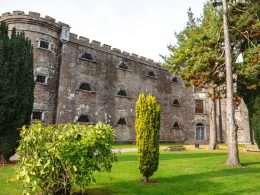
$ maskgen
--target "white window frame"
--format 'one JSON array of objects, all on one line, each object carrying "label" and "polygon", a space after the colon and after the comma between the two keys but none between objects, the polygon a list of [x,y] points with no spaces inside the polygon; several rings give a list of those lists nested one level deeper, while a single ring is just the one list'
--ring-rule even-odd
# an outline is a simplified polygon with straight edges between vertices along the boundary
[{"label": "white window frame", "polygon": [[32,121],[33,120],[37,120],[38,119],[33,119],[33,112],[41,112],[42,113],[41,116],[41,120],[39,121],[44,121],[45,117],[45,110],[35,109],[33,109],[31,116]]},{"label": "white window frame", "polygon": [[[37,48],[50,51],[52,50],[52,43],[49,41],[43,39],[39,39],[38,41]],[[47,42],[48,44],[48,48],[44,48],[40,46],[41,41]]]},{"label": "white window frame", "polygon": [[[49,84],[48,83],[49,74],[45,73],[36,72],[35,71],[34,76],[35,83],[45,85]],[[45,76],[45,82],[44,83],[38,82],[36,82],[36,80],[38,75],[41,76]]]},{"label": "white window frame", "polygon": [[[207,140],[206,126],[202,123],[202,125],[197,126],[198,122],[195,126],[195,140],[198,141],[203,141]],[[204,132],[204,139],[199,139],[197,139],[197,127],[202,128],[203,126],[204,130],[203,128]],[[201,138],[201,130],[200,132],[200,138]]]}]

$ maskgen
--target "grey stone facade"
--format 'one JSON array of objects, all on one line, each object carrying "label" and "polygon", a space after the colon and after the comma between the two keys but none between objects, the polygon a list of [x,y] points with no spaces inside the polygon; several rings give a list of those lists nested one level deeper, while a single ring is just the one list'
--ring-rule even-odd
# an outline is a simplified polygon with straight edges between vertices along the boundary
[{"label": "grey stone facade", "polygon": [[[152,60],[146,58],[135,54],[130,54],[97,41],[89,42],[89,38],[79,37],[75,34],[69,32],[69,25],[59,22],[48,16],[44,18],[40,17],[40,14],[33,12],[26,14],[21,11],[15,11],[12,13],[5,13],[0,17],[0,21],[4,21],[9,25],[9,29],[16,27],[17,31],[24,31],[26,35],[32,42],[34,49],[34,68],[36,77],[35,98],[34,108],[35,116],[39,115],[44,122],[48,124],[55,123],[80,122],[83,120],[88,123],[106,122],[110,124],[116,129],[116,141],[135,141],[135,106],[139,93],[152,94],[156,96],[158,101],[161,106],[161,124],[160,137],[161,141],[185,141],[191,143],[207,143],[209,136],[208,101],[205,93],[195,93],[193,88],[184,88],[182,80],[177,76],[173,75]],[[240,121],[241,127],[239,133],[240,142],[250,142],[250,134],[246,108],[244,104],[240,110],[240,114],[236,114]],[[222,119],[222,123],[218,121],[218,133],[225,141],[225,117],[224,112],[219,112],[218,119]],[[196,100],[203,100],[203,112],[199,114],[195,112],[195,104]],[[196,129],[201,129],[204,132],[202,136]],[[224,103],[221,103],[223,111]],[[38,78],[38,75],[43,76]]]}]

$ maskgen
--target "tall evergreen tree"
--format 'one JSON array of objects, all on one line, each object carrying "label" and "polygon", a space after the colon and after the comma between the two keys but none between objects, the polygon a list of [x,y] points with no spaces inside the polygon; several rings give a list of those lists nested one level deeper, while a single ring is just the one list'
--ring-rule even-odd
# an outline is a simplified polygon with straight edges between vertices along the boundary
[{"label": "tall evergreen tree", "polygon": [[[223,47],[224,43],[222,3],[220,0],[214,0],[206,3],[203,16],[197,20],[189,16],[189,21],[184,30],[176,35],[177,40],[177,44],[173,46],[168,46],[171,52],[171,56],[165,58],[167,68],[172,71],[180,75],[188,84],[192,84],[196,86],[202,86],[206,84],[213,86],[225,85],[225,77],[226,75],[224,53]],[[246,104],[255,101],[250,94],[254,93],[259,90],[260,84],[260,48],[259,44],[260,40],[260,3],[256,0],[230,0],[228,3],[230,13],[229,22],[230,43],[231,47],[232,69],[237,78],[238,94],[246,100]],[[234,63],[242,51],[244,63]],[[233,102],[239,105],[239,98],[235,92]],[[219,91],[213,97],[220,98],[224,91]],[[249,113],[251,117],[250,112],[253,110],[249,109]]]},{"label": "tall evergreen tree", "polygon": [[21,128],[25,124],[29,124],[31,116],[33,104],[34,79],[33,76],[33,53],[31,43],[28,38],[25,38],[25,33],[16,33],[15,27],[12,31],[10,39],[8,36],[8,28],[5,23],[1,23],[0,26],[0,154],[2,163],[5,163],[9,160],[10,156],[14,154],[17,147],[18,146],[19,134],[18,128]]},{"label": "tall evergreen tree", "polygon": [[210,138],[209,149],[213,150],[218,148],[217,142],[216,121],[216,101],[219,97],[217,87],[223,83],[225,74],[220,74],[224,69],[224,59],[222,58],[223,52],[221,48],[223,38],[219,35],[221,27],[221,16],[209,2],[204,8],[204,14],[202,18],[198,19],[194,18],[193,14],[189,8],[188,14],[188,21],[186,27],[180,33],[176,34],[177,44],[173,46],[171,44],[169,47],[171,54],[167,59],[166,57],[164,66],[171,71],[181,76],[188,86],[193,85],[197,87],[203,87],[208,89],[208,94],[210,97]]},{"label": "tall evergreen tree", "polygon": [[139,169],[141,174],[145,177],[144,182],[148,182],[149,177],[152,176],[155,171],[157,171],[159,163],[159,141],[160,119],[160,107],[156,100],[155,96],[149,95],[146,97],[141,93],[136,104],[136,119],[135,123],[136,131],[136,142],[138,150]]}]

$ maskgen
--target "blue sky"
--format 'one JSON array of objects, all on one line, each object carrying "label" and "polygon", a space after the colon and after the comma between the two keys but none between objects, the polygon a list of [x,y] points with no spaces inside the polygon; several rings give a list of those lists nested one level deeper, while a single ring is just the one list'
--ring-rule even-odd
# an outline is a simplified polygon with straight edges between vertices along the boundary
[{"label": "blue sky", "polygon": [[4,0],[0,0],[0,13],[9,12],[16,10],[21,10],[26,12],[31,11],[39,12],[43,16],[48,15],[71,26],[71,32],[83,36],[87,37],[91,40],[96,40],[122,50],[150,58],[156,61],[161,61],[159,54],[165,55],[168,54],[167,45],[175,43],[174,32],[179,32],[185,25],[187,21],[187,11],[190,6],[196,16],[201,16],[205,0],[73,0]]}]

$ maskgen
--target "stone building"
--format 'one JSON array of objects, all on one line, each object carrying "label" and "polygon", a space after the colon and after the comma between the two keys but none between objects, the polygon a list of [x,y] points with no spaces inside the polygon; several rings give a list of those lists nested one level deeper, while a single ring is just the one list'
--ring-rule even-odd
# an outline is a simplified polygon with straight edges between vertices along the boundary
[{"label": "stone building", "polygon": [[[22,11],[15,11],[11,13],[3,13],[0,19],[8,24],[10,31],[14,26],[18,31],[24,31],[26,35],[31,41],[34,48],[34,71],[36,84],[34,108],[32,118],[41,120],[48,124],[54,123],[80,122],[94,124],[100,121],[111,124],[116,129],[116,140],[123,142],[135,142],[135,104],[140,93],[151,94],[155,95],[161,107],[161,124],[160,137],[161,141],[185,141],[191,143],[207,143],[209,138],[208,103],[205,91],[194,92],[194,88],[184,88],[182,80],[177,75],[173,75],[152,60],[138,55],[125,52],[94,40],[90,42],[88,38],[78,36],[70,32],[70,26],[61,22],[57,22],[49,16],[41,17],[39,13],[31,12],[27,15]],[[240,142],[249,142],[251,137],[247,118],[247,110],[244,104],[239,111],[240,126],[239,137]],[[218,105],[218,128],[219,140],[225,140],[225,116]],[[225,103],[220,103],[222,110]]]}]

